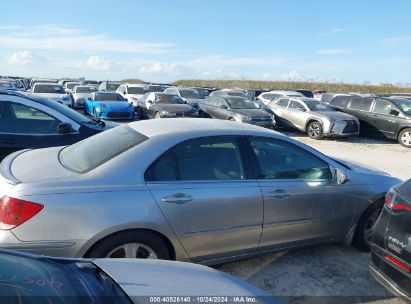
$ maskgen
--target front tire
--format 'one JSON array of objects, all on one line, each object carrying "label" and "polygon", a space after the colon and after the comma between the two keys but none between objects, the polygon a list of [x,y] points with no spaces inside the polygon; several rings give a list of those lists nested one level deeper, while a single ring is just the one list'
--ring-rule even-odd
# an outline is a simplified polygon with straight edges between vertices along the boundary
[{"label": "front tire", "polygon": [[409,148],[411,148],[411,128],[406,128],[399,133],[398,138],[398,142],[403,146]]},{"label": "front tire", "polygon": [[314,121],[310,123],[307,128],[307,134],[310,138],[318,140],[322,138],[323,137],[323,133],[322,126],[319,122],[315,121]]},{"label": "front tire", "polygon": [[361,217],[358,223],[356,231],[353,242],[353,246],[362,251],[366,252],[370,251],[371,247],[371,243],[374,227],[374,226],[380,215],[383,207],[384,201],[380,200],[375,202],[370,206],[368,208]]},{"label": "front tire", "polygon": [[166,244],[162,238],[153,232],[145,231],[126,231],[108,237],[95,245],[86,256],[88,258],[131,258],[154,259],[170,260],[171,258],[170,252]]}]

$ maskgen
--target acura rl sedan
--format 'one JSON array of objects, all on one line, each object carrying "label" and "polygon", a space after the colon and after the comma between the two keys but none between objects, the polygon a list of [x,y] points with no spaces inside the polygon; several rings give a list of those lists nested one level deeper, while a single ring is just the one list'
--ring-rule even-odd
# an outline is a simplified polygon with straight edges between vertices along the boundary
[{"label": "acura rl sedan", "polygon": [[368,251],[374,222],[383,205],[384,197],[389,188],[401,181],[385,173],[329,157],[303,144],[271,130],[251,125],[219,120],[187,118],[179,120],[172,119],[146,120],[123,125],[101,133],[70,146],[18,151],[4,159],[0,167],[0,247],[56,256],[100,258],[155,258],[215,264],[275,250],[282,250],[326,242],[343,242]]}]

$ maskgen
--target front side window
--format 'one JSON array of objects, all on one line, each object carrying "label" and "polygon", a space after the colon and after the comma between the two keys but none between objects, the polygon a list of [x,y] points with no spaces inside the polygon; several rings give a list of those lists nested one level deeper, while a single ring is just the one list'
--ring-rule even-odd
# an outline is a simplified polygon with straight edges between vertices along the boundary
[{"label": "front side window", "polygon": [[376,102],[373,112],[380,114],[390,115],[390,114],[392,110],[396,110],[398,111],[395,106],[388,101],[383,99],[378,99]]},{"label": "front side window", "polygon": [[295,109],[297,110],[303,108],[301,109],[305,109],[305,108],[301,103],[297,101],[291,100],[289,107],[291,109]]},{"label": "front side window", "polygon": [[283,107],[287,107],[289,102],[289,99],[287,98],[283,99],[281,99],[276,102],[275,103],[279,106]]},{"label": "front side window", "polygon": [[331,171],[328,164],[322,160],[301,148],[293,144],[284,141],[271,138],[251,137],[250,140],[256,158],[262,174],[257,178],[262,179],[291,179],[308,180],[312,181],[317,180],[328,180],[332,178]]},{"label": "front side window", "polygon": [[50,115],[37,109],[16,103],[2,102],[0,105],[0,132],[16,134],[57,134],[57,126],[62,122]]},{"label": "front side window", "polygon": [[220,136],[218,137],[210,137],[194,139],[181,143],[169,150],[153,163],[146,172],[145,177],[147,182],[170,181],[186,181],[231,180],[241,180],[245,179],[245,174],[242,162],[238,143],[236,137],[230,137]]}]

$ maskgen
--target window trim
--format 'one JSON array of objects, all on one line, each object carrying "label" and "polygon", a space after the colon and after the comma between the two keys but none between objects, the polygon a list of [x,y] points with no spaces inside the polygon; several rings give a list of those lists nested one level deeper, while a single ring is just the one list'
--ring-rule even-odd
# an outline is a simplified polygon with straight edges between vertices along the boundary
[{"label": "window trim", "polygon": [[[191,138],[180,142],[175,144],[171,147],[166,150],[159,156],[153,161],[148,166],[144,171],[144,182],[147,184],[160,184],[171,183],[175,184],[188,183],[201,183],[208,182],[206,183],[227,182],[245,182],[251,180],[255,180],[254,175],[255,177],[254,170],[252,167],[249,152],[247,149],[247,144],[245,140],[245,136],[239,135],[213,135],[209,136],[203,136]],[[233,138],[237,144],[239,149],[240,157],[240,161],[244,170],[245,178],[243,179],[217,180],[186,180],[164,181],[151,181],[147,180],[147,173],[158,160],[166,154],[171,152],[173,156],[173,162],[177,161],[175,160],[175,154],[172,150],[177,146],[194,140],[212,138],[229,138],[227,137]],[[176,162],[174,170],[177,170],[176,174],[178,177],[178,168]]]},{"label": "window trim", "polygon": [[[334,174],[332,169],[332,165],[328,162],[307,150],[292,143],[282,139],[273,137],[259,136],[249,135],[245,138],[248,148],[248,152],[252,165],[255,170],[254,176],[257,181],[296,181],[313,182],[317,182],[334,181]],[[277,141],[283,143],[287,145],[291,145],[304,152],[307,153],[320,161],[326,163],[330,171],[330,179],[319,179],[315,180],[297,179],[267,179],[261,178],[262,174],[262,170],[257,158],[254,152],[251,142],[251,138],[263,139],[268,140],[266,139]]]}]

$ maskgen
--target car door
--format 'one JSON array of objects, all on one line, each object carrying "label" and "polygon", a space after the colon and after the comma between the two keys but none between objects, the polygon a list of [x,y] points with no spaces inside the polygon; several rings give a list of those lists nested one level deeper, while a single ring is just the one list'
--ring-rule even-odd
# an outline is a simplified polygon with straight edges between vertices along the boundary
[{"label": "car door", "polygon": [[295,128],[302,130],[305,130],[305,125],[307,121],[307,108],[302,102],[295,100],[291,99],[287,109],[284,113],[283,116],[292,127]]},{"label": "car door", "polygon": [[217,105],[219,105],[214,108],[215,114],[215,118],[226,120],[230,118],[230,117],[234,114],[229,111],[230,107],[229,105],[224,98],[218,97],[217,98]]},{"label": "car door", "polygon": [[217,97],[209,97],[201,106],[207,114],[213,118],[217,118],[218,116],[218,112],[217,114],[218,108],[218,107],[220,104],[219,98]]},{"label": "car door", "polygon": [[286,118],[286,113],[287,109],[290,99],[288,98],[281,98],[283,99],[276,100],[269,102],[268,106],[269,108],[274,113],[277,124],[284,127],[289,127],[291,126],[287,119]]},{"label": "car door", "polygon": [[374,102],[374,98],[353,98],[348,107],[344,111],[358,118],[360,122],[360,127],[361,133],[370,134],[376,134],[377,132],[375,128],[372,123],[371,108]]},{"label": "car door", "polygon": [[171,226],[190,257],[196,260],[208,260],[252,251],[256,250],[261,233],[263,214],[263,202],[260,189],[256,181],[247,179],[248,175],[241,137],[231,136],[215,136],[198,138],[180,143],[165,153],[155,162],[150,166],[145,175],[146,182],[154,197]]},{"label": "car door", "polygon": [[18,103],[9,101],[2,101],[0,104],[0,114],[1,118],[0,125],[0,154],[3,157],[15,151],[27,148],[38,148],[63,145],[71,142],[66,143],[67,136],[58,133],[57,128],[62,121],[44,111]]},{"label": "car door", "polygon": [[354,190],[351,182],[343,185],[338,185],[334,178],[329,164],[318,156],[292,143],[279,139],[267,137],[250,137],[250,149],[258,182],[262,192],[264,201],[264,211],[263,230],[260,242],[260,248],[273,247],[279,247],[334,239],[339,240],[344,239],[348,232],[355,208]]},{"label": "car door", "polygon": [[398,116],[400,114],[400,110],[392,103],[388,100],[379,98],[375,100],[373,109],[371,115],[371,119],[370,123],[371,123],[375,131],[376,135],[381,135],[390,138],[396,138],[398,127],[400,123]]}]

